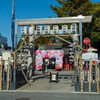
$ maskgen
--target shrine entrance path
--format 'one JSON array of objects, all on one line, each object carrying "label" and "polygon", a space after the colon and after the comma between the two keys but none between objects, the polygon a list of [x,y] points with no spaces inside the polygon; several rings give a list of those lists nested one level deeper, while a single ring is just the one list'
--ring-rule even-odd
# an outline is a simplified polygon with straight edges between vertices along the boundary
[{"label": "shrine entrance path", "polygon": [[48,73],[47,73],[44,75],[43,76],[41,71],[37,71],[35,72],[35,76],[33,76],[30,80],[31,86],[30,86],[27,84],[22,87],[16,90],[23,91],[27,91],[42,92],[74,92],[74,86],[71,86],[72,79],[73,73],[72,71],[67,72],[69,71],[58,71],[59,74],[58,77],[59,82],[58,83],[54,82],[49,82],[50,78],[50,72],[56,73],[56,71],[50,71],[49,69]]}]

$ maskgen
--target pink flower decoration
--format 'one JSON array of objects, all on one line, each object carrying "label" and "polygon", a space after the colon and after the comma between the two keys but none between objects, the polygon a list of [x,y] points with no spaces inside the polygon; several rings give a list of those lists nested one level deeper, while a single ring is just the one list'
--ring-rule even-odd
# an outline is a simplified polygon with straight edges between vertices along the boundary
[{"label": "pink flower decoration", "polygon": [[39,50],[39,53],[42,53],[42,50]]},{"label": "pink flower decoration", "polygon": [[36,54],[39,54],[39,50],[38,51],[37,49]]},{"label": "pink flower decoration", "polygon": [[60,69],[60,68],[59,64],[56,64],[55,68],[56,70]]},{"label": "pink flower decoration", "polygon": [[60,52],[59,57],[63,57],[64,55],[65,54],[61,53]]},{"label": "pink flower decoration", "polygon": [[64,51],[62,50],[59,51],[62,53],[64,53]]},{"label": "pink flower decoration", "polygon": [[58,50],[54,50],[54,53],[58,53]]},{"label": "pink flower decoration", "polygon": [[47,58],[49,57],[48,54],[45,54],[44,57]]},{"label": "pink flower decoration", "polygon": [[51,53],[48,53],[48,58],[51,58]]},{"label": "pink flower decoration", "polygon": [[50,53],[51,55],[51,50],[48,50],[48,55]]}]

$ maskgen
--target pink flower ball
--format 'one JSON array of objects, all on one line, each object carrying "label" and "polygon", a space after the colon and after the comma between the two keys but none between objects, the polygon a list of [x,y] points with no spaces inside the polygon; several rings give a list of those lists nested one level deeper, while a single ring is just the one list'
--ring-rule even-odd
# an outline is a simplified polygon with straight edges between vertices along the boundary
[{"label": "pink flower ball", "polygon": [[47,58],[49,57],[48,54],[45,54],[44,57]]},{"label": "pink flower ball", "polygon": [[39,50],[39,53],[42,53],[42,50]]},{"label": "pink flower ball", "polygon": [[39,54],[39,50],[38,51],[37,49],[36,54]]}]

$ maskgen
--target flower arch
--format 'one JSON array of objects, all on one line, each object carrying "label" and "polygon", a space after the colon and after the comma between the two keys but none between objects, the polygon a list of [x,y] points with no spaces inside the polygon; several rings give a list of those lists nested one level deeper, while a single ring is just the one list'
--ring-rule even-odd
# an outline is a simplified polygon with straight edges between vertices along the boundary
[{"label": "flower arch", "polygon": [[55,65],[55,69],[57,70],[62,68],[63,67],[63,63],[64,51],[62,50],[37,50],[36,53],[36,70],[38,70],[42,69],[43,59],[44,58],[56,58]]}]

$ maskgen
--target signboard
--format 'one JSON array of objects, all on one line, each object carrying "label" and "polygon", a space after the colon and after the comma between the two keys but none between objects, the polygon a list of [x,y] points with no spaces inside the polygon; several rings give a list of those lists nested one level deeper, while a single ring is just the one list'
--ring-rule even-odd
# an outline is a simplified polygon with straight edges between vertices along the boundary
[{"label": "signboard", "polygon": [[83,42],[86,44],[89,44],[90,43],[90,39],[89,38],[85,38]]},{"label": "signboard", "polygon": [[98,60],[98,54],[96,53],[85,53],[83,54],[82,55],[82,59],[85,60],[90,60],[91,57],[92,59],[93,60]]},{"label": "signboard", "polygon": [[83,42],[86,44],[86,52],[88,51],[88,46],[87,46],[90,42],[90,39],[89,38],[85,38]]},{"label": "signboard", "polygon": [[52,80],[55,81],[56,79],[56,74],[52,74]]},{"label": "signboard", "polygon": [[2,56],[3,60],[9,60],[7,59],[11,57],[11,53],[9,52],[2,52]]}]

